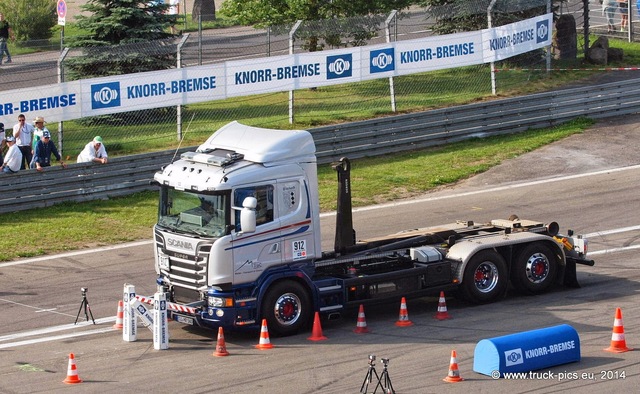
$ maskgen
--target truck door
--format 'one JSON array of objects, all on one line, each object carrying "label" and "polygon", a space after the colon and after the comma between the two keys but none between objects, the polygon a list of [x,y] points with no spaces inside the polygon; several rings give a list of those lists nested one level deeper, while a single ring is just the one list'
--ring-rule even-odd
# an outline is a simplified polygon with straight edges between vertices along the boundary
[{"label": "truck door", "polygon": [[268,184],[235,189],[233,197],[233,205],[240,208],[245,197],[253,196],[257,199],[256,216],[256,231],[252,233],[242,234],[239,223],[240,211],[234,210],[234,222],[236,227],[232,234],[232,244],[234,267],[234,283],[245,283],[253,281],[267,268],[282,262],[282,245],[280,225],[280,219],[275,216],[274,197],[274,188],[272,184]]},{"label": "truck door", "polygon": [[306,192],[303,179],[297,178],[295,179],[278,180],[276,191],[276,199],[280,199],[278,206],[282,231],[283,247],[283,261],[288,262],[314,258],[316,249],[314,229],[311,209],[308,193]]}]

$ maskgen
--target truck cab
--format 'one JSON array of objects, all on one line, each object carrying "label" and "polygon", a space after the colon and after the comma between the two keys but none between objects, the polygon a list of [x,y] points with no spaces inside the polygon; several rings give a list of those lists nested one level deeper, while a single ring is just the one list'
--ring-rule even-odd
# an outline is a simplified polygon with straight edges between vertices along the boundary
[{"label": "truck cab", "polygon": [[[214,291],[227,292],[244,284],[250,288],[256,284],[264,270],[285,263],[312,259],[321,255],[315,148],[311,134],[302,130],[266,130],[232,122],[217,131],[193,152],[183,153],[179,159],[163,168],[154,178],[160,188],[158,219],[154,228],[156,268],[160,284],[169,291],[171,300],[193,306],[203,306]],[[243,228],[241,218],[244,214],[251,218],[249,231]],[[215,299],[214,305],[226,305],[232,301]],[[256,297],[248,291],[244,298],[250,300]],[[254,321],[255,317],[247,317],[246,322]]]}]

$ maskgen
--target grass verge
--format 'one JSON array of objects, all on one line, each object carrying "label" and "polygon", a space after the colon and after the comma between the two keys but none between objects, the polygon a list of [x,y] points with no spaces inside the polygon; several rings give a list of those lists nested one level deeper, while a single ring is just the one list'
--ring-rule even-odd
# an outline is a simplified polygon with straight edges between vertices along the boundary
[{"label": "grass verge", "polygon": [[[445,185],[454,183],[484,171],[504,161],[584,130],[594,123],[590,120],[580,119],[551,129],[533,130],[517,134],[470,140],[430,149],[381,157],[354,160],[352,166],[353,206],[362,206],[415,196]],[[157,195],[152,191],[110,200],[81,203],[68,203],[30,211],[0,215],[0,232],[7,235],[0,238],[0,261],[11,260],[86,248],[146,239],[150,239],[157,212]],[[335,210],[336,176],[328,164],[319,167],[319,186],[321,211]]]}]

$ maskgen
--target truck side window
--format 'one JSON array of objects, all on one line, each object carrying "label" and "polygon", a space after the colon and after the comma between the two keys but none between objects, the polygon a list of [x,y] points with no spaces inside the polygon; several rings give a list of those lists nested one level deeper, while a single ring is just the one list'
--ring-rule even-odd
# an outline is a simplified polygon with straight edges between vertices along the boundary
[{"label": "truck side window", "polygon": [[[256,216],[256,224],[260,225],[274,221],[273,191],[274,189],[272,185],[264,185],[260,186],[237,189],[234,195],[234,206],[241,207],[243,200],[247,197],[253,196],[257,199]],[[239,231],[240,213],[239,211],[235,211],[235,216],[236,230]]]}]

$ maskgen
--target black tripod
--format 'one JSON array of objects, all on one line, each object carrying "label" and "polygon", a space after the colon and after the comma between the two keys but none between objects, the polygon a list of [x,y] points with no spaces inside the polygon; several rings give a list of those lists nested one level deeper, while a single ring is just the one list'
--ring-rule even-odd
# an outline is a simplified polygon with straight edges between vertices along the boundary
[{"label": "black tripod", "polygon": [[75,320],[74,325],[77,324],[80,313],[84,307],[84,312],[86,321],[89,321],[89,315],[90,315],[94,325],[96,324],[86,295],[88,289],[86,288],[81,288],[82,296],[82,301]]},{"label": "black tripod", "polygon": [[374,374],[379,383],[380,379],[380,378],[375,369],[375,364],[376,356],[374,355],[369,355],[369,368],[361,387],[360,392],[360,393],[365,394],[367,393],[368,387],[369,384],[372,383],[372,379]]},{"label": "black tripod", "polygon": [[378,386],[383,390],[383,394],[395,394],[395,390],[393,388],[388,372],[388,368],[389,358],[382,358],[381,361],[383,365],[383,371],[381,375],[375,388],[373,393],[376,393]]}]

